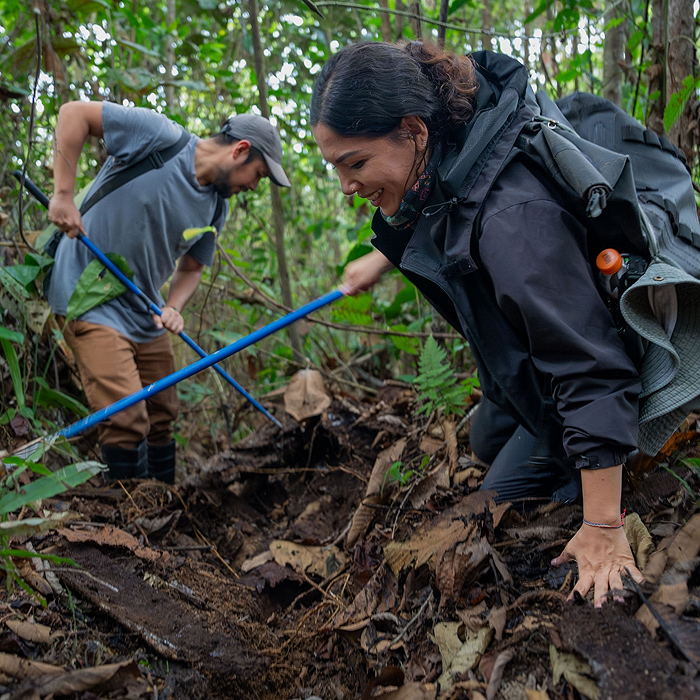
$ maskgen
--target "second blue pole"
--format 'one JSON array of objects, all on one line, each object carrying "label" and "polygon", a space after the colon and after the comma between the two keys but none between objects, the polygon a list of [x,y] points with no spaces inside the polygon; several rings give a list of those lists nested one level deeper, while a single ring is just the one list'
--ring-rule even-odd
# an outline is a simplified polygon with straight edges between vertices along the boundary
[{"label": "second blue pole", "polygon": [[[161,316],[162,310],[136,285],[85,235],[79,232],[77,237],[110,272],[134,294],[146,303],[152,313]],[[271,414],[251,395],[240,385],[221,367],[214,365],[214,369],[221,376],[249,402],[279,428],[283,428],[281,423]],[[12,173],[42,205],[48,209],[49,199],[45,193],[32,181],[23,175],[21,171],[17,170]],[[183,331],[178,334],[181,339],[203,358],[207,357],[207,353]]]},{"label": "second blue pole", "polygon": [[328,293],[254,332],[184,368],[155,382],[141,390],[114,403],[59,431],[54,435],[69,438],[107,419],[113,415],[195,374],[221,361],[272,334],[286,327],[307,315],[335,301],[344,295],[340,290],[334,290]]}]

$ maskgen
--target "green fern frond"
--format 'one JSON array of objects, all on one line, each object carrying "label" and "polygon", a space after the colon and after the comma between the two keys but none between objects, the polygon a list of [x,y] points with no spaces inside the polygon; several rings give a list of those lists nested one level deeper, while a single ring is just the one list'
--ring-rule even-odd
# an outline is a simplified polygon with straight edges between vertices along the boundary
[{"label": "green fern frond", "polygon": [[448,362],[446,351],[438,345],[434,337],[430,336],[425,343],[418,362],[419,373],[413,382],[418,392],[418,401],[421,405],[418,414],[424,413],[428,415],[440,409],[446,415],[464,415],[464,402],[471,392],[470,388],[462,383],[456,383],[454,373]]}]

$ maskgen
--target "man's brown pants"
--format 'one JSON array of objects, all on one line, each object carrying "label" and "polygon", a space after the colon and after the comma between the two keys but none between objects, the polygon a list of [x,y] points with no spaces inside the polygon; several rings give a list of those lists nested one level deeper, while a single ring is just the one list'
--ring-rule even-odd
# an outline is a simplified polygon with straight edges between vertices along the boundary
[{"label": "man's brown pants", "polygon": [[[63,326],[64,338],[75,355],[84,389],[91,411],[95,412],[174,372],[175,364],[168,332],[147,343],[135,343],[110,327],[73,319]],[[98,425],[100,445],[118,446],[129,449],[137,447],[146,437],[150,445],[164,445],[172,442],[172,423],[178,415],[179,404],[176,387],[172,386],[135,405],[120,412]]]}]

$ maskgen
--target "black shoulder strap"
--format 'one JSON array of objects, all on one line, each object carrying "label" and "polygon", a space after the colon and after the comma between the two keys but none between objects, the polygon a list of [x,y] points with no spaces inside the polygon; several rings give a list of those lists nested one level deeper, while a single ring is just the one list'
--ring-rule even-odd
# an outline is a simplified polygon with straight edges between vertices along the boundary
[{"label": "black shoulder strap", "polygon": [[217,201],[214,214],[210,225],[213,226],[221,216],[223,212],[224,207],[225,199],[217,194]]},{"label": "black shoulder strap", "polygon": [[119,171],[106,181],[84,201],[79,210],[82,216],[93,206],[107,195],[128,182],[153,169],[160,168],[182,150],[189,141],[191,136],[187,131],[183,131],[177,142],[170,146],[152,153],[147,157],[132,164]]}]

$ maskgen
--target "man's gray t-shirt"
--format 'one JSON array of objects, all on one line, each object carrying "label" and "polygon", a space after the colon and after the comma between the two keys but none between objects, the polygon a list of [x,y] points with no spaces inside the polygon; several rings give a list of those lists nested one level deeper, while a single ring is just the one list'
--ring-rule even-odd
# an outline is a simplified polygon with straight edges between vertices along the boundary
[{"label": "man's gray t-shirt", "polygon": [[[115,253],[123,256],[134,273],[133,282],[152,300],[160,306],[164,304],[160,290],[175,269],[177,259],[186,253],[202,264],[212,265],[215,245],[214,233],[208,232],[184,239],[183,232],[213,225],[220,231],[226,217],[226,205],[217,221],[213,222],[219,197],[212,185],[200,186],[195,175],[194,160],[198,137],[192,135],[185,147],[161,167],[146,172],[108,194],[85,213],[83,223],[88,236],[103,253]],[[114,169],[140,160],[177,142],[185,129],[163,115],[145,108],[132,108],[104,102],[101,110],[105,144],[109,157],[90,190],[95,191]],[[131,292],[127,291],[119,297],[95,307],[78,318],[82,320],[111,327],[136,342],[147,342],[164,333],[153,325],[151,310]],[[49,301],[55,314],[66,316],[69,300],[84,269],[94,257],[87,247],[78,240],[63,237],[57,249],[49,293]]]}]

